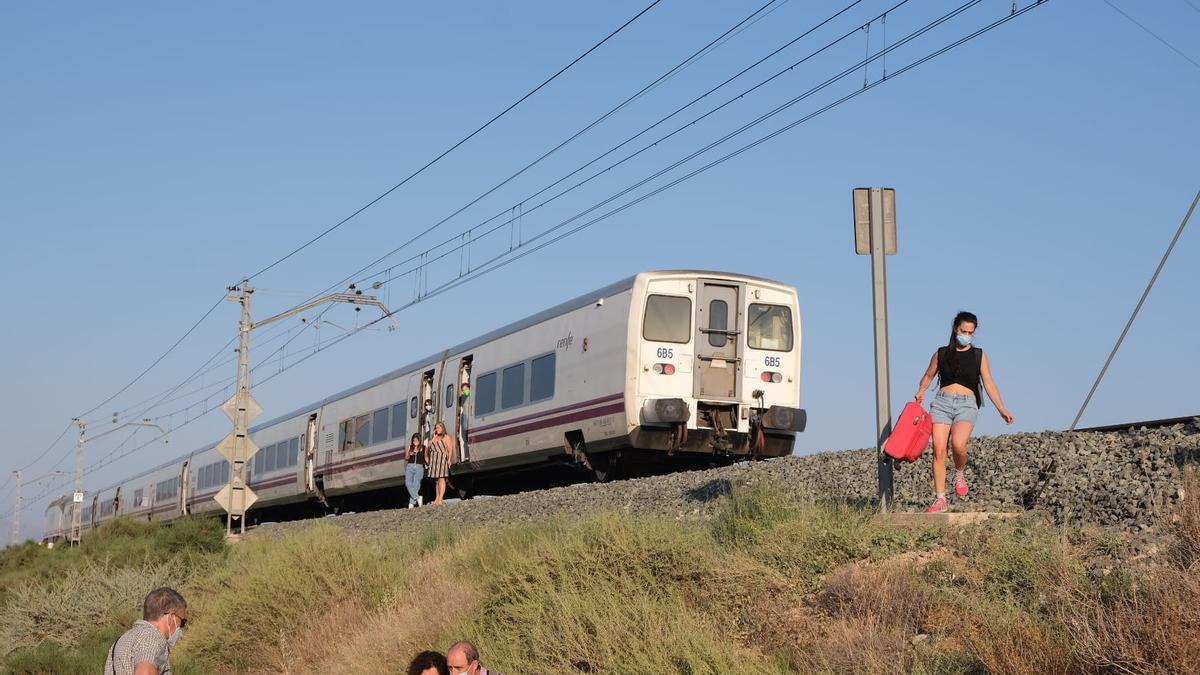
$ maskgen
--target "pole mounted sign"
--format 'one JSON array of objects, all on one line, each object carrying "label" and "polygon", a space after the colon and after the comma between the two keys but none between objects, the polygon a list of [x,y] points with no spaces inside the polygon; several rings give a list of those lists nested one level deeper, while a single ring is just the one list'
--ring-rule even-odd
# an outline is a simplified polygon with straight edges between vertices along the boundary
[{"label": "pole mounted sign", "polygon": [[889,352],[888,343],[886,257],[897,253],[897,238],[895,192],[894,188],[854,188],[853,201],[856,255],[871,255],[877,416],[877,450],[879,509],[884,512],[890,509],[893,498],[893,476],[891,459],[883,451],[883,443],[891,433]]}]

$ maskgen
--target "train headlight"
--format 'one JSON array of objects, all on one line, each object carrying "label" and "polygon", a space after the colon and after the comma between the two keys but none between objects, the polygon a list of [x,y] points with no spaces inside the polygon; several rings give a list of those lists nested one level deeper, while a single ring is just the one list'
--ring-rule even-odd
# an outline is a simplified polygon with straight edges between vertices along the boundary
[{"label": "train headlight", "polygon": [[675,373],[675,368],[673,364],[656,363],[652,367],[653,372],[657,374],[672,375]]},{"label": "train headlight", "polygon": [[777,383],[782,382],[782,374],[778,372],[767,371],[763,371],[760,377],[763,382]]}]

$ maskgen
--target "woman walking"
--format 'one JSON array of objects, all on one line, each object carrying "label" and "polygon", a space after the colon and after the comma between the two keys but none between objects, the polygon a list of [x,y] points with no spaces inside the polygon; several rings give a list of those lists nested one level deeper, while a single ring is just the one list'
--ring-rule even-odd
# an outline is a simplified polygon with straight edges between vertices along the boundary
[{"label": "woman walking", "polygon": [[425,474],[426,455],[425,448],[418,433],[413,433],[410,439],[410,445],[406,448],[405,455],[406,464],[405,473],[405,481],[409,497],[408,508],[414,508],[420,504],[420,491]]},{"label": "woman walking", "polygon": [[981,384],[1006,424],[1012,424],[1014,418],[1004,405],[999,391],[992,377],[988,359],[981,349],[971,344],[979,321],[973,313],[962,311],[955,316],[948,345],[937,350],[931,359],[929,366],[921,381],[915,399],[921,402],[935,375],[939,381],[939,390],[930,406],[933,428],[933,442],[934,448],[933,473],[935,500],[926,512],[937,513],[948,509],[945,491],[948,444],[952,449],[955,468],[954,481],[955,491],[961,498],[970,491],[964,474],[967,458],[967,444],[977,417],[978,410],[982,405]]},{"label": "woman walking", "polygon": [[439,421],[434,425],[433,436],[426,451],[427,455],[427,476],[436,480],[434,504],[442,504],[445,492],[450,465],[453,459],[455,448],[454,439],[448,435],[443,422]]}]

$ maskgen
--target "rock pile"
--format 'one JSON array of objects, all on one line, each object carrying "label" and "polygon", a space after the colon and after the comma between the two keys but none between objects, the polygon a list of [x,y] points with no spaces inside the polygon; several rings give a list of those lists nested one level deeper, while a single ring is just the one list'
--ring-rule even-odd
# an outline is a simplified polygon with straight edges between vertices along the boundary
[{"label": "rock pile", "polygon": [[[1185,462],[1200,462],[1200,417],[1187,423],[1168,427],[1117,432],[1039,432],[975,438],[970,443],[967,476],[972,490],[965,499],[950,494],[952,511],[1042,511],[1059,523],[1082,522],[1135,530],[1148,528],[1181,497],[1180,468]],[[440,524],[497,524],[542,520],[550,516],[573,517],[601,510],[664,516],[684,520],[708,518],[719,506],[720,498],[738,485],[772,487],[799,501],[833,500],[864,504],[874,503],[877,482],[873,448],[831,452],[601,484],[581,484],[410,510],[391,510],[341,516],[331,519],[347,530],[368,533],[396,531],[425,531]],[[919,511],[932,502],[931,451],[919,461],[896,470],[895,492],[898,510]],[[274,525],[261,530],[278,531],[294,525]]]}]

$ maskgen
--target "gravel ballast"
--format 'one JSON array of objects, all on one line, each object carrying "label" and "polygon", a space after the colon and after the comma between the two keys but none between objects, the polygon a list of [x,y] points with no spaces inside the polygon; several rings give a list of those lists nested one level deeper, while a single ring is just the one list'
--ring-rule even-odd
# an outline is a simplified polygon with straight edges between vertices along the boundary
[{"label": "gravel ballast", "polygon": [[[1039,432],[972,438],[966,475],[972,491],[963,499],[949,492],[951,511],[1040,511],[1058,523],[1083,523],[1143,531],[1156,523],[1182,495],[1180,477],[1183,463],[1200,461],[1200,417],[1186,423],[1168,427],[1115,432]],[[770,487],[797,501],[835,500],[866,504],[873,503],[877,489],[874,449],[836,451],[600,484],[588,483],[412,509],[385,510],[326,518],[347,531],[368,534],[391,532],[420,532],[439,525],[507,524],[609,511],[692,520],[709,518],[734,486]],[[896,509],[902,511],[922,511],[932,500],[932,452],[928,450],[919,462],[902,465],[895,473]],[[297,522],[259,526],[256,532],[281,532],[304,524]]]}]

